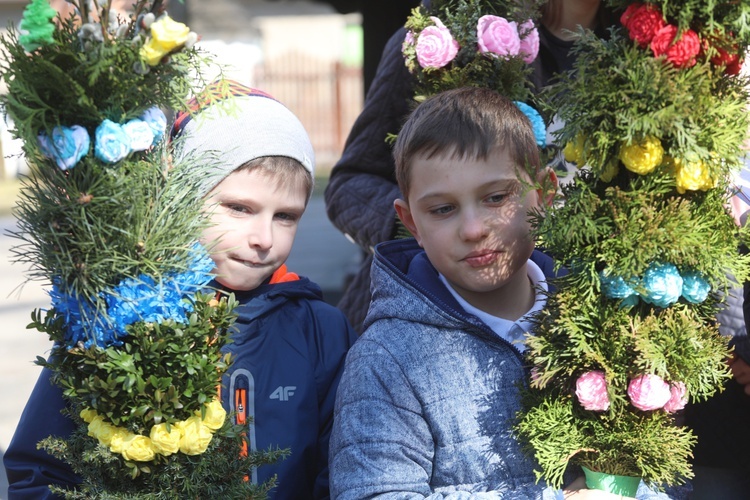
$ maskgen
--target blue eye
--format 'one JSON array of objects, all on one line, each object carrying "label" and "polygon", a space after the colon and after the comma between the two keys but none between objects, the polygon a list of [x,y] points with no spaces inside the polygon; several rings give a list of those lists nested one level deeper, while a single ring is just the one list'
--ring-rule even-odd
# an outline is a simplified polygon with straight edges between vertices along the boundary
[{"label": "blue eye", "polygon": [[429,210],[429,213],[435,215],[445,215],[449,213],[454,210],[454,207],[449,205],[443,205],[445,206],[440,206],[436,208],[432,209]]}]

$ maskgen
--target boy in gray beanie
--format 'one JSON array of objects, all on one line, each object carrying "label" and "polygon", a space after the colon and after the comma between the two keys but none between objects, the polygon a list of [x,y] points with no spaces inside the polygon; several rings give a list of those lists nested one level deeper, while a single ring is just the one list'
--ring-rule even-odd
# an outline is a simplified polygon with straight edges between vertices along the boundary
[{"label": "boy in gray beanie", "polygon": [[[357,336],[341,312],[323,301],[319,286],[287,270],[285,263],[291,249],[297,226],[309,200],[313,184],[313,148],[303,127],[294,114],[268,94],[226,81],[209,86],[193,103],[192,112],[178,115],[171,135],[182,145],[178,155],[212,156],[210,173],[197,169],[203,177],[200,183],[212,225],[204,233],[204,242],[212,247],[217,287],[234,293],[240,304],[232,342],[227,349],[235,360],[222,382],[222,399],[226,410],[232,412],[239,423],[246,424],[250,449],[289,448],[290,457],[248,472],[251,480],[260,484],[276,475],[278,485],[270,494],[273,499],[328,498],[328,445],[332,424],[334,400],[345,356]],[[218,106],[226,98],[232,98],[228,106]]]}]

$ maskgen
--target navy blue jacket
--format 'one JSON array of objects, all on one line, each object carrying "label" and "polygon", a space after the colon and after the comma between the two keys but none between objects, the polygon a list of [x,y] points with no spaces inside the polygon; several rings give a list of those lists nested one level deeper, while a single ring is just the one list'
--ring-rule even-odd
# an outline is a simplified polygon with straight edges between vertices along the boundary
[{"label": "navy blue jacket", "polygon": [[[253,291],[235,293],[240,303],[233,341],[225,350],[233,354],[234,362],[223,380],[222,397],[225,409],[235,411],[241,403],[245,415],[255,418],[247,427],[252,449],[289,448],[292,454],[286,459],[251,472],[253,480],[263,483],[275,474],[278,478],[278,487],[271,492],[271,498],[284,499],[328,498],[328,443],[332,425],[334,400],[346,353],[357,336],[340,311],[323,301],[320,288],[305,277],[297,280],[262,285]],[[54,498],[47,484],[74,485],[79,481],[68,466],[36,448],[36,443],[49,435],[68,436],[74,429],[73,421],[59,414],[65,404],[61,390],[49,382],[50,371],[44,370],[34,388],[4,459],[9,485],[9,500]]]}]

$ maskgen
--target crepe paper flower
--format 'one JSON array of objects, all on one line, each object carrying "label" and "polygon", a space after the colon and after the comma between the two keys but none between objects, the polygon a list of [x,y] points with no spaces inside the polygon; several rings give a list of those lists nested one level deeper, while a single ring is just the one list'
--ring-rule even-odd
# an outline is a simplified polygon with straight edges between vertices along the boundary
[{"label": "crepe paper flower", "polygon": [[714,66],[725,66],[725,74],[730,75],[737,75],[740,73],[742,65],[742,59],[740,56],[737,45],[733,45],[731,48],[731,52],[719,46],[714,46],[713,49],[718,53],[709,60]]},{"label": "crepe paper flower", "polygon": [[641,295],[643,300],[658,307],[665,308],[678,301],[682,293],[683,280],[677,269],[673,264],[667,263],[652,263],[647,269],[644,274],[642,282],[645,290]]},{"label": "crepe paper flower", "polygon": [[121,453],[125,460],[145,462],[153,460],[155,457],[155,452],[152,447],[150,438],[144,436],[132,434],[127,437],[123,442],[123,449]]},{"label": "crepe paper flower", "polygon": [[[215,431],[223,426],[226,417],[226,413],[219,399],[215,398],[205,406],[205,415],[202,419],[203,424],[210,429]],[[200,417],[201,415],[201,411],[196,411],[196,415]]]},{"label": "crepe paper flower", "polygon": [[653,53],[655,57],[666,56],[666,60],[678,68],[684,68],[693,66],[696,62],[696,58],[700,52],[701,45],[699,36],[690,28],[678,36],[678,28],[673,25],[666,25],[659,30],[654,36],[650,45]]},{"label": "crepe paper flower", "polygon": [[606,411],[609,407],[610,403],[607,391],[607,385],[604,372],[599,370],[593,370],[585,373],[578,378],[576,382],[576,389],[575,394],[583,408],[590,411]]},{"label": "crepe paper flower", "polygon": [[96,417],[97,413],[95,410],[86,408],[82,410],[81,410],[79,414],[79,415],[84,422],[89,423]]},{"label": "crepe paper flower", "polygon": [[621,276],[611,275],[606,271],[601,271],[599,274],[601,289],[604,296],[611,299],[622,299],[637,293]]},{"label": "crepe paper flower", "polygon": [[154,144],[154,134],[150,126],[142,120],[138,119],[133,119],[122,125],[123,131],[127,134],[131,151],[143,151],[148,149]]},{"label": "crepe paper flower", "polygon": [[402,52],[404,55],[406,51],[414,45],[414,33],[411,31],[407,31],[405,35],[404,40],[402,43]]},{"label": "crepe paper flower", "polygon": [[436,24],[426,28],[419,34],[415,48],[417,59],[422,68],[440,68],[445,66],[453,60],[458,52],[459,48],[458,42],[454,39],[450,32],[437,17],[433,16],[429,18]]},{"label": "crepe paper flower", "polygon": [[584,154],[585,138],[583,134],[578,134],[574,141],[566,143],[563,149],[563,154],[566,161],[574,163],[580,166],[582,166],[584,162]]},{"label": "crepe paper flower", "polygon": [[640,299],[638,294],[634,294],[629,296],[628,296],[621,300],[620,304],[620,308],[634,307],[638,305]]},{"label": "crepe paper flower", "polygon": [[155,452],[163,456],[167,456],[178,453],[181,436],[180,430],[174,425],[170,426],[170,430],[168,432],[166,423],[160,423],[152,427],[149,436],[151,441],[151,445]]},{"label": "crepe paper flower", "polygon": [[637,42],[643,48],[648,47],[657,32],[667,24],[660,11],[656,6],[649,4],[642,4],[636,3],[630,5],[623,14],[620,19],[623,26],[628,30],[630,39]]},{"label": "crepe paper flower", "polygon": [[166,130],[167,124],[167,119],[162,110],[157,107],[153,107],[146,110],[140,117],[141,120],[148,124],[152,131],[154,138],[153,144],[156,144],[163,136]]},{"label": "crepe paper flower", "polygon": [[705,278],[698,271],[688,271],[682,274],[683,283],[682,288],[682,295],[687,301],[695,304],[702,303],[707,297],[711,287]]},{"label": "crepe paper flower", "polygon": [[663,148],[659,139],[652,136],[646,136],[642,141],[621,146],[619,157],[622,162],[628,170],[640,175],[645,175],[651,173],[656,167],[662,163],[664,152]]},{"label": "crepe paper flower", "polygon": [[678,382],[670,384],[670,398],[664,406],[663,409],[668,412],[671,413],[684,409],[688,401],[687,389],[683,382]]},{"label": "crepe paper flower", "polygon": [[671,393],[670,386],[660,376],[653,374],[643,374],[631,380],[628,386],[627,393],[633,406],[644,411],[650,411],[660,409],[664,407],[671,397]]},{"label": "crepe paper flower", "polygon": [[110,441],[109,448],[112,453],[122,453],[124,447],[125,441],[134,434],[125,429],[126,428],[117,427]]},{"label": "crepe paper flower", "polygon": [[521,101],[514,101],[514,104],[523,112],[526,117],[530,120],[535,138],[536,144],[540,147],[544,147],[546,144],[546,126],[543,119],[540,114],[535,108]]},{"label": "crepe paper flower", "polygon": [[202,423],[201,419],[197,416],[193,416],[184,421],[179,422],[175,424],[181,433],[180,446],[180,452],[189,455],[197,455],[205,452],[211,440],[213,435],[210,429]]},{"label": "crepe paper flower", "polygon": [[519,26],[520,44],[519,53],[527,64],[531,64],[536,58],[538,53],[540,40],[538,30],[531,19],[525,21]]},{"label": "crepe paper flower", "polygon": [[37,138],[40,149],[45,156],[53,160],[61,170],[67,170],[72,168],[88,153],[90,146],[90,138],[88,132],[81,126],[75,125],[71,127],[60,126],[53,128],[51,138],[43,132],[39,134]]},{"label": "crepe paper flower", "polygon": [[175,21],[165,14],[155,21],[150,26],[150,37],[147,42],[141,49],[141,57],[151,66],[155,66],[169,53],[183,46],[187,40],[190,30],[187,25]]},{"label": "crepe paper flower", "polygon": [[518,32],[517,23],[509,21],[502,17],[491,15],[485,15],[479,18],[477,26],[477,35],[478,49],[480,53],[507,58],[518,55],[520,50],[521,44]]},{"label": "crepe paper flower", "polygon": [[109,446],[116,430],[116,427],[105,421],[101,415],[96,415],[88,425],[88,435],[95,438],[106,446]]},{"label": "crepe paper flower", "polygon": [[130,143],[130,138],[121,125],[107,119],[105,119],[97,128],[95,132],[95,155],[98,159],[107,163],[115,163],[126,157],[131,152]]},{"label": "crepe paper flower", "polygon": [[54,43],[54,35],[55,26],[52,21],[58,12],[50,6],[48,0],[32,0],[25,8],[19,27],[22,33],[19,38],[19,42],[26,52],[32,52],[45,45],[50,45]]},{"label": "crepe paper flower", "polygon": [[703,162],[699,160],[695,161],[690,161],[677,158],[673,158],[672,163],[675,169],[676,188],[679,194],[683,194],[688,191],[705,191],[715,186],[715,181],[710,175],[708,170]]}]

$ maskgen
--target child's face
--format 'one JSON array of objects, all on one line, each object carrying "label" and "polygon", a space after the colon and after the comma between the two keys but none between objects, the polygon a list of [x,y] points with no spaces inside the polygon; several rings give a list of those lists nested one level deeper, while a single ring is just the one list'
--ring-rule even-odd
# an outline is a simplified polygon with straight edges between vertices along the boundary
[{"label": "child's face", "polygon": [[430,158],[418,157],[414,159],[411,170],[411,184],[407,201],[397,200],[395,206],[400,219],[412,233],[435,267],[462,297],[472,304],[486,303],[488,294],[495,294],[499,299],[517,284],[526,279],[526,263],[535,247],[528,218],[528,211],[540,205],[540,192],[529,188],[529,179],[524,186],[517,176],[523,170],[512,162],[508,152],[497,150],[485,160],[455,159],[447,155]]},{"label": "child's face", "polygon": [[307,196],[304,188],[296,183],[287,183],[283,185],[264,172],[255,169],[235,171],[218,184],[208,195],[206,204],[211,213],[212,226],[203,231],[203,241],[207,244],[215,240],[219,242],[213,247],[212,258],[216,266],[217,281],[229,289],[243,291],[255,289],[275,272],[286,260],[291,250],[299,221],[305,209]]}]

